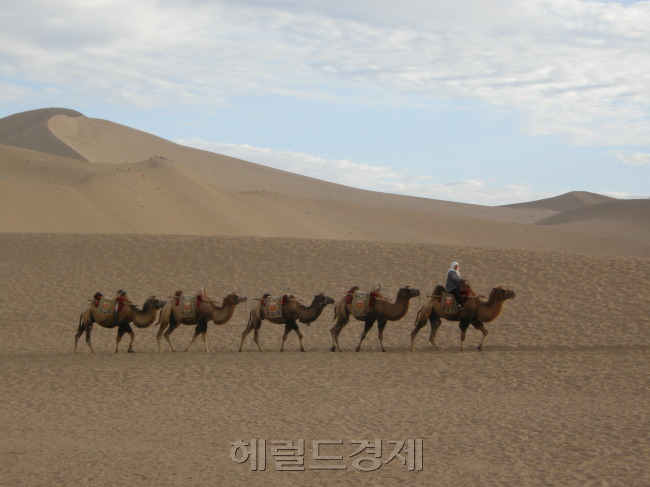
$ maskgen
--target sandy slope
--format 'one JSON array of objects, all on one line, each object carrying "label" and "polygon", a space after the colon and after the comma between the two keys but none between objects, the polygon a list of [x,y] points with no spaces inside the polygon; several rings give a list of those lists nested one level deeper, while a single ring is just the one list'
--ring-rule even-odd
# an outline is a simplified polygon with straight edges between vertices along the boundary
[{"label": "sandy slope", "polygon": [[605,233],[598,238],[573,232],[564,225],[560,228],[513,223],[482,218],[480,214],[462,217],[450,212],[435,212],[345,202],[334,199],[312,199],[279,192],[259,191],[239,192],[225,189],[209,179],[177,163],[158,159],[129,164],[87,163],[6,146],[1,151],[0,205],[6,210],[0,214],[0,229],[9,232],[61,232],[232,235],[370,240],[397,242],[432,242],[445,244],[456,243],[511,248],[548,249],[650,256],[650,247],[643,239],[636,241]]}]

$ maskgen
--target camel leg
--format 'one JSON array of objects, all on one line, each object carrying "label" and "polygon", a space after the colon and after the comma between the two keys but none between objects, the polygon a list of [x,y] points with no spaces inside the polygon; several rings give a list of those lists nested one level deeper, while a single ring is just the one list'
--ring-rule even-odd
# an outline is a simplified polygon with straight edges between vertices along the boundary
[{"label": "camel leg", "polygon": [[129,348],[128,348],[127,352],[132,353],[134,353],[133,345],[135,337],[135,335],[133,331],[128,331],[127,333],[129,334],[130,338]]},{"label": "camel leg", "polygon": [[347,321],[342,323],[338,322],[334,325],[330,331],[332,338],[333,343],[330,350],[333,352],[337,351],[341,352],[342,350],[339,343],[339,336],[343,328],[347,323]]},{"label": "camel leg", "polygon": [[474,327],[482,332],[482,337],[480,342],[477,348],[478,348],[479,352],[483,350],[483,345],[484,341],[488,334],[488,330],[485,327],[484,323],[480,321],[476,321],[478,322],[473,322]]},{"label": "camel leg", "polygon": [[164,333],[164,337],[167,342],[169,345],[172,352],[175,352],[175,348],[174,348],[170,338],[171,333],[173,332],[175,328],[171,328],[171,327]]},{"label": "camel leg", "polygon": [[431,324],[431,333],[429,339],[432,346],[439,351],[443,351],[443,349],[437,345],[435,341],[436,335],[438,329],[441,325],[441,318],[432,316],[428,317]]},{"label": "camel leg", "polygon": [[300,347],[300,351],[303,352],[305,352],[305,348],[304,350],[302,339],[303,339],[303,335],[300,330],[298,324],[294,322],[294,326],[293,329],[297,335],[299,340]]},{"label": "camel leg", "polygon": [[242,336],[240,346],[238,351],[241,352],[243,348],[243,345],[247,336],[251,331],[255,330],[254,337],[255,342],[257,345],[260,352],[262,348],[259,346],[258,339],[259,328],[262,322],[259,317],[254,315],[252,310],[247,325],[247,326],[243,332],[242,331]]},{"label": "camel leg", "polygon": [[337,340],[337,336],[338,324],[336,324],[330,329],[330,333],[332,338],[332,345],[330,349],[330,351],[334,352],[338,349],[341,350],[338,346]]},{"label": "camel leg", "polygon": [[260,352],[262,351],[261,347],[259,343],[259,334],[260,326],[257,326],[254,330],[254,341],[256,344]]},{"label": "camel leg", "polygon": [[469,322],[465,320],[461,320],[463,321],[460,321],[459,326],[461,331],[460,338],[461,341],[460,346],[460,352],[464,351],[463,345],[466,336],[466,332],[468,328],[469,324]]},{"label": "camel leg", "polygon": [[302,335],[296,322],[291,321],[285,324],[285,331],[283,335],[281,349],[280,351],[283,352],[285,343],[287,339],[288,335],[291,331],[295,331],[299,339],[300,347],[300,352],[305,352],[302,342],[303,335]]},{"label": "camel leg", "polygon": [[119,349],[119,344],[122,338],[125,333],[130,336],[130,341],[129,346],[127,350],[128,353],[132,353],[134,352],[133,348],[133,344],[135,335],[131,328],[129,324],[118,326],[118,330],[116,340],[116,348],[115,352],[118,353]]},{"label": "camel leg", "polygon": [[253,329],[252,323],[249,322],[249,323],[246,328],[242,333],[242,336],[240,346],[238,351],[241,352],[242,352],[243,345],[245,340],[247,336]]},{"label": "camel leg", "polygon": [[91,343],[91,333],[93,326],[91,323],[90,325],[86,327],[86,336],[85,340],[90,349],[91,349],[92,353],[95,353],[94,349]]},{"label": "camel leg", "polygon": [[283,352],[284,352],[284,346],[287,339],[288,335],[291,330],[291,326],[289,323],[285,323],[285,330],[282,338],[282,342],[280,351]]},{"label": "camel leg", "polygon": [[356,348],[356,351],[359,352],[361,348],[361,345],[363,341],[374,324],[375,320],[373,319],[367,319],[365,323],[364,329],[360,338],[360,340]]},{"label": "camel leg", "polygon": [[195,332],[195,333],[199,333],[201,334],[204,345],[204,350],[206,353],[209,352],[208,347],[207,340],[207,336],[208,322],[206,321],[201,321],[197,326]]},{"label": "camel leg", "polygon": [[242,332],[242,336],[239,349],[238,348],[238,352],[242,352],[243,346],[245,339],[249,332],[250,331],[248,327]]},{"label": "camel leg", "polygon": [[204,343],[204,350],[206,353],[210,351],[208,350],[207,337],[207,327],[206,330],[204,330],[202,334],[202,338]]},{"label": "camel leg", "polygon": [[185,351],[188,352],[191,347],[199,335],[201,334],[204,345],[204,351],[208,353],[207,336],[207,322],[201,321],[196,325],[194,334],[188,346]]},{"label": "camel leg", "polygon": [[[159,353],[163,352],[162,351],[161,346],[161,339],[164,333],[168,326],[168,323],[164,323],[160,322],[159,325],[160,327],[156,337],[158,348]],[[173,347],[169,341],[169,338],[165,335],[166,340],[168,341],[172,350],[173,351],[174,351]]]},{"label": "camel leg", "polygon": [[115,353],[118,353],[119,351],[119,344],[124,333],[124,331],[120,329],[119,328],[116,337],[116,346]]},{"label": "camel leg", "polygon": [[420,319],[420,315],[418,313],[413,331],[411,333],[411,350],[413,353],[414,349],[414,344],[416,337],[419,332],[424,326],[426,324],[426,320],[422,320]]},{"label": "camel leg", "polygon": [[382,352],[386,352],[386,351],[383,344],[383,335],[385,327],[387,323],[387,319],[382,319],[378,321],[378,338],[381,346],[381,350]]},{"label": "camel leg", "polygon": [[78,341],[80,337],[83,333],[84,329],[81,319],[79,324],[78,329],[75,335],[75,342],[74,351],[76,354],[77,350],[77,347]]},{"label": "camel leg", "polygon": [[190,342],[184,351],[186,352],[189,351],[194,342],[200,333],[198,330],[198,326],[196,327],[195,328],[195,333],[194,333]]},{"label": "camel leg", "polygon": [[172,352],[176,352],[171,341],[171,334],[179,327],[180,323],[178,321],[177,322],[172,312],[170,317],[169,326],[169,327],[164,333],[164,337],[167,342],[169,345]]},{"label": "camel leg", "polygon": [[91,343],[90,336],[92,329],[93,325],[91,324],[86,326],[82,324],[80,324],[76,334],[75,335],[75,346],[74,351],[77,352],[78,341],[81,335],[85,332],[86,336],[85,340],[92,353],[95,352],[93,348]]}]

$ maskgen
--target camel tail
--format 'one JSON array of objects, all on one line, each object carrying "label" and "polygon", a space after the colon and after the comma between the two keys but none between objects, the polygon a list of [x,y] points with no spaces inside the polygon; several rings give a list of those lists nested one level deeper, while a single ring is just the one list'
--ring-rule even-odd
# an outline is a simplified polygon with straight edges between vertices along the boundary
[{"label": "camel tail", "polygon": [[83,329],[83,314],[80,314],[79,322],[77,332],[81,332]]},{"label": "camel tail", "polygon": [[416,314],[415,324],[419,323],[420,315],[421,311],[422,313],[422,307]]},{"label": "camel tail", "polygon": [[334,310],[334,315],[332,321],[333,322],[335,322],[337,318],[337,309],[335,305]]}]

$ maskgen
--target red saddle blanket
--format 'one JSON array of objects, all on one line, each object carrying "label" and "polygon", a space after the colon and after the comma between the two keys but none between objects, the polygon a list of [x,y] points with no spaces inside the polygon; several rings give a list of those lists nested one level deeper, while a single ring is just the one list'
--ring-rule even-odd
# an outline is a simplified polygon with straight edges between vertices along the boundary
[{"label": "red saddle blanket", "polygon": [[281,297],[274,297],[269,295],[265,295],[264,299],[261,301],[261,305],[267,318],[282,318],[283,307],[289,298],[286,294]]},{"label": "red saddle blanket", "polygon": [[443,292],[441,296],[441,311],[449,313],[454,313],[458,311],[458,306],[454,295],[446,292]]}]

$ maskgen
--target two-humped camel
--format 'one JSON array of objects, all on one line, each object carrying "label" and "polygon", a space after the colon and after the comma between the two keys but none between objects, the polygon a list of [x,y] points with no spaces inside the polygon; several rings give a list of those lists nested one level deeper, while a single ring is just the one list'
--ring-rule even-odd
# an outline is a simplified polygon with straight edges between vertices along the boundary
[{"label": "two-humped camel", "polygon": [[482,351],[484,341],[488,333],[484,324],[496,320],[502,312],[507,300],[515,298],[515,292],[501,285],[493,287],[486,302],[475,296],[468,297],[462,309],[453,313],[442,311],[441,297],[445,290],[443,286],[437,285],[430,300],[419,310],[415,322],[415,326],[411,334],[411,348],[413,352],[415,338],[421,328],[425,326],[428,320],[431,324],[431,334],[429,340],[437,350],[442,350],[435,342],[436,333],[441,324],[441,318],[450,321],[458,321],[461,332],[460,337],[460,350],[463,351],[463,346],[467,330],[470,324],[482,332],[482,338],[477,350]]},{"label": "two-humped camel", "polygon": [[282,339],[282,343],[280,351],[283,352],[285,343],[288,335],[290,331],[295,331],[299,339],[300,347],[300,352],[305,352],[302,341],[303,336],[298,326],[298,321],[308,325],[317,320],[326,306],[335,302],[332,298],[321,293],[314,296],[312,303],[308,306],[304,306],[291,296],[288,296],[282,306],[282,317],[268,317],[262,301],[251,310],[249,321],[246,328],[242,333],[241,343],[238,351],[241,352],[246,338],[249,333],[254,330],[254,341],[260,352],[262,351],[259,341],[259,330],[264,319],[272,323],[285,325],[285,330]]},{"label": "two-humped camel", "polygon": [[164,306],[165,302],[158,299],[152,295],[145,302],[141,310],[133,304],[126,303],[119,312],[107,315],[97,313],[99,300],[95,300],[88,305],[81,314],[78,329],[75,336],[75,353],[77,350],[77,345],[80,337],[85,331],[86,335],[86,343],[94,354],[94,350],[91,343],[91,333],[94,322],[105,328],[117,328],[116,346],[115,352],[119,352],[119,343],[126,332],[130,337],[128,352],[133,352],[133,343],[135,335],[130,325],[131,322],[138,328],[148,328],[155,320],[158,310]]},{"label": "two-humped camel", "polygon": [[[388,321],[397,321],[403,318],[408,311],[409,305],[411,299],[420,295],[420,291],[416,289],[405,286],[398,291],[395,301],[391,302],[386,300],[379,295],[373,306],[369,308],[365,317],[359,317],[352,314],[352,303],[346,303],[346,297],[341,298],[335,305],[335,312],[334,319],[336,321],[330,332],[332,336],[333,344],[330,351],[341,351],[338,338],[341,331],[348,323],[351,316],[360,321],[364,321],[365,325],[359,342],[356,348],[357,353],[361,349],[361,345],[367,334],[376,321],[378,324],[378,336],[382,352],[386,351],[383,344],[383,335],[384,329]],[[356,286],[351,289],[359,289]]]},{"label": "two-humped camel", "polygon": [[247,301],[247,298],[234,293],[229,293],[222,301],[220,306],[203,294],[201,300],[197,305],[195,314],[191,317],[180,317],[180,307],[177,303],[177,299],[173,299],[167,303],[160,313],[160,318],[159,322],[160,328],[156,336],[159,352],[161,352],[161,337],[164,336],[172,351],[175,351],[170,339],[171,334],[180,324],[187,325],[196,325],[193,337],[185,350],[188,351],[200,333],[203,340],[205,352],[208,352],[207,335],[207,326],[210,321],[217,325],[222,325],[228,322],[234,314],[236,306]]}]

